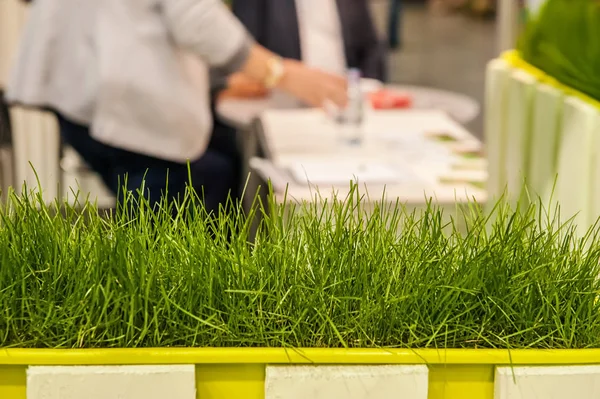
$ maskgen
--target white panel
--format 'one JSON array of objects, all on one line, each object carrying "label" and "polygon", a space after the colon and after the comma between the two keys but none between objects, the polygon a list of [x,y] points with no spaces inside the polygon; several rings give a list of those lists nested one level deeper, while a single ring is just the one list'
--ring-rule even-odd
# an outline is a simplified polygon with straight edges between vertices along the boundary
[{"label": "white panel", "polygon": [[265,399],[368,399],[426,399],[428,392],[428,370],[426,366],[383,366],[268,366],[266,374]]},{"label": "white panel", "polygon": [[594,153],[590,186],[592,190],[591,208],[589,218],[590,216],[590,224],[594,224],[600,217],[600,110],[596,115],[595,121],[592,130],[594,144],[593,149]]},{"label": "white panel", "polygon": [[496,369],[495,392],[494,399],[595,399],[600,398],[600,366],[578,366],[558,367],[500,367]]},{"label": "white panel", "polygon": [[[44,199],[48,202],[54,200],[58,194],[59,172],[58,174],[59,137],[54,119],[46,113],[14,107],[11,111],[12,132],[14,145],[15,179],[15,188],[18,192],[25,182],[30,189],[36,188],[38,177],[44,192]],[[0,88],[4,87],[7,81],[17,49],[21,32],[27,16],[27,7],[22,0],[0,0]],[[33,164],[33,169],[29,163]]]},{"label": "white panel", "polygon": [[564,96],[561,91],[544,84],[538,84],[535,96],[531,145],[531,159],[528,180],[532,195],[539,196],[543,206],[551,207],[550,201],[556,180],[558,145],[561,119],[564,101]]},{"label": "white panel", "polygon": [[10,111],[11,116],[15,169],[15,189],[20,192],[25,182],[30,190],[38,187],[38,179],[44,194],[44,201],[49,202],[54,201],[58,194],[60,176],[59,171],[59,154],[60,138],[56,121],[52,114],[19,107],[12,107]]},{"label": "white panel", "polygon": [[575,222],[578,226],[578,232],[581,236],[586,233],[590,226],[591,204],[592,194],[591,189],[592,177],[594,132],[597,119],[598,110],[592,106],[576,98],[570,97],[565,100],[561,137],[559,141],[558,168],[558,175],[556,189],[556,197],[560,206],[561,218],[564,221],[577,215]]},{"label": "white panel", "polygon": [[510,78],[507,110],[506,149],[505,165],[507,176],[507,193],[509,201],[513,204],[524,198],[522,196],[529,170],[529,156],[531,137],[533,103],[535,90],[537,84],[535,78],[523,71],[517,70],[512,73]]},{"label": "white panel", "polygon": [[184,366],[111,366],[35,367],[30,367],[27,372],[27,399],[165,399],[195,399],[195,368],[192,364]]},{"label": "white panel", "polygon": [[504,192],[506,185],[506,175],[504,170],[506,141],[504,136],[506,116],[508,81],[511,70],[510,66],[503,60],[497,59],[490,62],[487,67],[485,89],[485,140],[486,154],[488,161],[488,179],[487,188],[489,201],[488,204],[491,208]]}]

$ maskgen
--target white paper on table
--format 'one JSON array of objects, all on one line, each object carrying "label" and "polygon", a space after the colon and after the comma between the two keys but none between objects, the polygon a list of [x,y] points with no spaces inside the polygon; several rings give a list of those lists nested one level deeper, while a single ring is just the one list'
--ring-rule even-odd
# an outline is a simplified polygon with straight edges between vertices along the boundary
[{"label": "white paper on table", "polygon": [[481,170],[456,170],[439,177],[443,181],[460,181],[468,183],[486,183],[488,175],[486,170],[479,169]]},{"label": "white paper on table", "polygon": [[384,164],[370,161],[352,160],[309,160],[294,163],[289,168],[293,178],[299,183],[308,184],[337,184],[342,185],[347,184],[351,181],[362,183],[396,183],[414,180],[414,176],[412,172],[408,170],[400,170]]},{"label": "white paper on table", "polygon": [[435,163],[441,163],[445,162],[450,163],[456,160],[457,156],[452,151],[446,143],[438,141],[436,139],[426,136],[424,132],[414,131],[409,131],[400,133],[387,132],[378,136],[382,140],[397,152],[397,156],[408,162],[417,161],[427,159]]},{"label": "white paper on table", "polygon": [[439,181],[440,176],[451,173],[454,166],[462,157],[454,152],[447,142],[442,142],[427,136],[424,132],[412,131],[407,131],[399,134],[387,133],[380,136],[394,150],[396,158],[401,160],[410,166],[414,171],[418,171],[419,177],[430,184],[434,184]]},{"label": "white paper on table", "polygon": [[452,163],[451,166],[453,171],[481,170],[485,171],[487,176],[488,168],[487,170],[488,163],[485,158],[462,158]]}]

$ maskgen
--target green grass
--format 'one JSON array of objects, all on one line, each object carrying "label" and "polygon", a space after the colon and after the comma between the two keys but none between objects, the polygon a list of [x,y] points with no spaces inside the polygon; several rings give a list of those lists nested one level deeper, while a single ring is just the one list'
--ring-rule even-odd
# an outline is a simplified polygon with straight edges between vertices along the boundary
[{"label": "green grass", "polygon": [[398,204],[379,205],[367,215],[365,201],[355,188],[349,198],[285,208],[273,202],[257,203],[252,211],[264,216],[253,244],[248,241],[252,217],[231,205],[229,214],[207,216],[192,196],[187,198],[175,220],[166,206],[152,213],[146,204],[130,202],[117,214],[101,217],[90,203],[83,201],[77,209],[67,205],[61,215],[41,201],[39,195],[10,196],[10,203],[0,214],[0,347],[34,348],[163,347],[320,347],[499,348],[577,348],[600,347],[599,261],[600,244],[595,227],[585,239],[577,240],[570,225],[559,225],[534,208],[513,212],[500,205],[487,217],[472,206],[460,213],[468,228],[461,232],[431,203],[424,211],[409,212]]},{"label": "green grass", "polygon": [[524,60],[565,84],[600,101],[600,32],[600,2],[596,0],[547,0],[537,16],[533,17],[527,24],[518,46]]},{"label": "green grass", "polygon": [[456,142],[457,140],[456,138],[451,135],[447,133],[435,132],[437,133],[429,133],[427,136],[432,139],[439,142],[446,143]]}]

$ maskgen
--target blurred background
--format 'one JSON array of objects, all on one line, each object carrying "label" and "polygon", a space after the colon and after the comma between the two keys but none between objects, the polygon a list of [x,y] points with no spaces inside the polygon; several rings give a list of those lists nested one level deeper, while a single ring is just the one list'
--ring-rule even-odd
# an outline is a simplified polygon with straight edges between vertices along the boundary
[{"label": "blurred background", "polygon": [[[389,70],[387,86],[398,92],[406,91],[418,107],[448,113],[448,121],[439,122],[446,127],[434,129],[452,131],[466,140],[464,148],[479,150],[468,136],[485,142],[485,119],[486,65],[504,51],[515,47],[522,4],[515,0],[368,0],[379,35],[389,48],[387,59]],[[3,188],[11,182],[18,188],[25,179],[31,187],[40,178],[47,199],[68,193],[71,187],[78,187],[100,199],[100,204],[110,204],[112,200],[95,176],[91,175],[72,152],[63,147],[56,132],[55,120],[39,112],[13,108],[8,119],[7,107],[3,106],[0,115],[0,152],[2,156]],[[12,59],[19,40],[19,32],[26,18],[28,6],[21,0],[0,0],[0,92],[5,85]],[[446,186],[449,192],[464,191],[464,184],[485,185],[485,160],[481,159],[477,177],[472,181],[463,174],[458,177],[454,171],[443,171],[450,173],[455,184]],[[397,119],[386,122],[391,126],[403,126],[407,113]],[[422,197],[422,186],[414,190],[415,196]],[[417,124],[414,129],[424,131],[432,129]],[[39,176],[33,175],[30,160],[34,165]],[[436,184],[445,178],[435,174]],[[430,167],[416,164],[412,168],[421,169]],[[407,192],[406,187],[399,187],[399,192]],[[259,154],[251,154],[246,158],[254,157]],[[480,191],[482,202],[485,195]],[[291,181],[288,175],[283,180]],[[285,169],[290,165],[278,166]]]},{"label": "blurred background", "polygon": [[[438,88],[468,95],[483,105],[485,80],[485,68],[488,61],[499,54],[498,12],[495,1],[449,1],[403,0],[399,26],[399,47],[391,51],[389,56],[390,80],[397,83]],[[390,5],[388,0],[371,0],[373,14],[382,37],[389,36]],[[467,128],[480,139],[483,134],[483,118],[481,113],[471,122],[467,123]]]}]

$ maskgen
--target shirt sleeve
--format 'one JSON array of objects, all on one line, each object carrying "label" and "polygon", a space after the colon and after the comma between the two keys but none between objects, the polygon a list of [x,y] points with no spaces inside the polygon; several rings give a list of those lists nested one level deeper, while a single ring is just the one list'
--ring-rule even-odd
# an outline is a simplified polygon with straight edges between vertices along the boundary
[{"label": "shirt sleeve", "polygon": [[225,75],[238,71],[247,61],[253,41],[248,32],[221,0],[159,0],[166,23],[175,43],[179,46],[195,53],[211,67],[215,68]]}]

